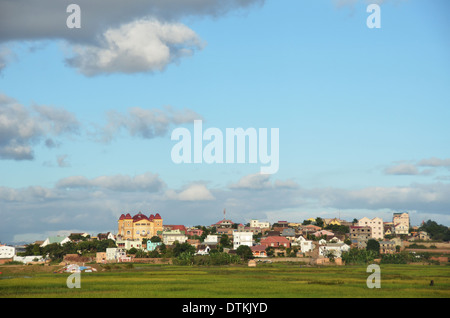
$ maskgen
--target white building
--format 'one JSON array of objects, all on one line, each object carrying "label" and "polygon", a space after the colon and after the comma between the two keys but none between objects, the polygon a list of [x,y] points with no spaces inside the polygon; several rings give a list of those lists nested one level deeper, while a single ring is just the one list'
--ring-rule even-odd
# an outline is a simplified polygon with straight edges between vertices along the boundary
[{"label": "white building", "polygon": [[396,235],[406,234],[410,233],[409,232],[410,223],[409,214],[405,212],[403,213],[395,213],[393,214],[393,218],[394,230]]},{"label": "white building", "polygon": [[334,256],[339,258],[342,254],[342,252],[346,252],[350,250],[350,246],[344,243],[327,243],[327,244],[319,246],[319,256],[326,257],[327,257],[329,253],[333,253]]},{"label": "white building", "polygon": [[255,228],[270,228],[270,223],[268,222],[261,222],[257,220],[250,220],[250,227]]},{"label": "white building", "polygon": [[185,243],[187,240],[189,238],[178,229],[175,230],[167,231],[162,232],[162,236],[163,242],[165,245],[172,245],[177,241],[181,244]]},{"label": "white building", "polygon": [[358,226],[367,226],[371,227],[372,231],[372,238],[375,239],[383,239],[384,237],[384,228],[383,221],[381,218],[377,217],[370,219],[366,217],[364,217],[358,221]]},{"label": "white building", "polygon": [[219,241],[219,236],[217,235],[207,235],[205,239],[204,240],[203,244],[210,245],[217,245]]},{"label": "white building", "polygon": [[142,244],[142,241],[140,240],[117,240],[116,242],[116,246],[120,249],[128,251],[129,250],[132,248],[134,248],[138,250],[142,250],[145,248]]},{"label": "white building", "polygon": [[27,264],[33,262],[43,262],[46,260],[42,257],[44,256],[36,256],[32,255],[34,256],[14,256],[14,261],[23,262],[21,263]]},{"label": "white building", "polygon": [[124,257],[126,257],[126,250],[118,248],[106,248],[106,261],[111,262],[118,262]]},{"label": "white building", "polygon": [[312,240],[307,240],[302,236],[300,236],[294,240],[291,244],[292,247],[299,246],[302,253],[310,252],[314,249],[314,245]]},{"label": "white building", "polygon": [[0,246],[0,259],[9,259],[14,257],[15,255],[15,248],[11,246],[2,245],[4,246]]},{"label": "white building", "polygon": [[243,232],[233,231],[233,249],[236,250],[239,246],[244,245],[251,247],[253,246],[253,233],[251,232]]}]

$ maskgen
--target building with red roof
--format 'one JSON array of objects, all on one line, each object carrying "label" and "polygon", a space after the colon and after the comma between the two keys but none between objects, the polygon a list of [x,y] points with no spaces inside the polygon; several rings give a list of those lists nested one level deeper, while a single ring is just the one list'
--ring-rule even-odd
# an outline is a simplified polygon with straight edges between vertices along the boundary
[{"label": "building with red roof", "polygon": [[163,219],[158,213],[155,215],[151,214],[148,218],[144,213],[139,212],[132,217],[129,213],[121,215],[118,220],[118,238],[124,240],[141,240],[144,238],[150,238],[158,235],[158,232],[163,232]]}]

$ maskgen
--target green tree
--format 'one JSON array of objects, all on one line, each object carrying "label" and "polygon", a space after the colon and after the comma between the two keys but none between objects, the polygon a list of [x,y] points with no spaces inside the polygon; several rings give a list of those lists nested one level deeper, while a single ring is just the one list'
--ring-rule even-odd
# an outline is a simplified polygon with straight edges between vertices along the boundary
[{"label": "green tree", "polygon": [[219,244],[220,244],[222,248],[231,248],[232,246],[232,244],[230,238],[227,236],[229,235],[223,234],[221,237]]},{"label": "green tree", "polygon": [[134,255],[139,251],[135,248],[133,247],[128,250],[128,254],[133,255]]},{"label": "green tree", "polygon": [[251,259],[253,258],[253,254],[251,249],[249,246],[245,245],[240,245],[236,250],[236,254],[238,255],[245,260]]},{"label": "green tree", "polygon": [[371,251],[373,251],[377,253],[378,254],[380,250],[380,245],[378,241],[374,239],[370,239],[367,241],[366,250]]},{"label": "green tree", "polygon": [[318,217],[316,219],[316,226],[322,227],[324,226],[324,222],[322,218]]},{"label": "green tree", "polygon": [[160,237],[158,236],[154,236],[150,238],[150,241],[154,243],[160,242],[162,241]]}]

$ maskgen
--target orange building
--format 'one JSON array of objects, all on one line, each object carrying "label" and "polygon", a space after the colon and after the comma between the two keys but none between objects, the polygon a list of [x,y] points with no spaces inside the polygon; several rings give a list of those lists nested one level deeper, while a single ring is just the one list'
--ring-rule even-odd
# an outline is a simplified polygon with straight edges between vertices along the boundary
[{"label": "orange building", "polygon": [[118,221],[118,235],[119,239],[126,240],[141,240],[145,238],[151,239],[150,238],[158,235],[158,232],[163,232],[163,220],[159,214],[154,215],[152,214],[148,217],[140,212],[132,217],[129,213],[121,215]]}]

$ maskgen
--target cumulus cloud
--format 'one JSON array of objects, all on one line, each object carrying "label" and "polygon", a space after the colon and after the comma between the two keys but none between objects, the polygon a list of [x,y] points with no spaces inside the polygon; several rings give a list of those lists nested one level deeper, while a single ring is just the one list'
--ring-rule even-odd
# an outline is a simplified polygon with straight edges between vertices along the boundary
[{"label": "cumulus cloud", "polygon": [[60,136],[63,134],[76,134],[80,125],[75,116],[66,110],[48,106],[35,106],[28,108],[19,103],[15,100],[5,95],[0,94],[0,159],[26,160],[30,160],[34,159],[34,155],[33,146],[38,143],[44,140],[49,140],[48,136]]},{"label": "cumulus cloud", "polygon": [[98,44],[92,45],[76,45],[72,48],[76,56],[66,60],[69,65],[77,68],[85,75],[90,76],[107,73],[130,73],[163,71],[169,63],[177,62],[180,58],[193,55],[196,50],[200,50],[204,45],[195,32],[180,23],[164,23],[154,20],[137,20],[114,29],[109,29],[103,34]]},{"label": "cumulus cloud", "polygon": [[[31,0],[0,1],[0,43],[8,44],[21,41],[62,40],[72,46],[75,56],[67,60],[68,65],[78,68],[83,74],[90,76],[99,74],[120,72],[131,73],[163,70],[168,64],[190,55],[197,49],[201,49],[202,45],[194,31],[179,23],[181,19],[189,17],[219,17],[236,10],[249,8],[254,5],[263,5],[265,0],[130,0],[125,2],[121,0],[79,0],[75,3],[81,8],[81,28],[71,29],[66,26],[66,21],[70,14],[65,11],[72,0],[41,0],[38,4]],[[0,53],[0,66],[6,64]]]},{"label": "cumulus cloud", "polygon": [[[324,188],[308,189],[291,182],[284,182],[278,188],[276,182],[268,183],[268,179],[256,176],[240,179],[235,183],[242,187],[210,187],[201,182],[189,183],[179,189],[168,188],[162,179],[156,174],[146,173],[135,176],[118,175],[89,178],[82,176],[74,176],[61,179],[53,188],[35,186],[19,189],[0,187],[0,219],[0,239],[5,243],[15,235],[79,228],[82,231],[117,231],[117,218],[126,211],[132,214],[141,211],[146,214],[158,212],[163,216],[166,224],[205,225],[212,224],[223,217],[222,212],[225,207],[228,216],[235,222],[247,223],[252,218],[265,219],[269,217],[276,220],[287,219],[301,222],[305,216],[317,216],[317,211],[341,211],[343,215],[355,216],[368,215],[376,216],[391,211],[415,211],[416,215],[433,215],[441,224],[450,222],[448,211],[450,204],[450,184],[446,183],[414,184],[395,187],[367,187],[354,189],[334,188]],[[251,183],[244,182],[252,179]],[[255,182],[260,185],[255,187]]]},{"label": "cumulus cloud", "polygon": [[166,192],[166,197],[171,200],[188,201],[205,201],[214,200],[215,198],[205,185],[200,183],[194,183],[189,185],[182,190],[181,191],[177,191],[170,189]]},{"label": "cumulus cloud", "polygon": [[202,116],[189,109],[177,110],[171,107],[166,107],[162,109],[145,109],[138,107],[133,107],[128,109],[127,115],[116,111],[111,111],[107,113],[107,124],[97,133],[102,141],[110,141],[123,130],[127,132],[132,136],[148,139],[160,136],[165,136],[172,125],[180,125],[186,123],[193,123],[194,120],[198,119],[202,119]]},{"label": "cumulus cloud", "polygon": [[449,167],[450,169],[450,158],[442,159],[434,157],[427,159],[420,160],[418,164],[419,166],[438,167]]},{"label": "cumulus cloud", "polygon": [[433,183],[431,184],[413,184],[409,186],[387,187],[369,187],[353,190],[333,188],[318,189],[305,191],[303,195],[316,199],[320,205],[327,207],[332,207],[340,209],[368,209],[373,210],[382,209],[405,210],[415,210],[427,212],[442,213],[448,213],[448,208],[450,205],[450,185],[441,183]]},{"label": "cumulus cloud", "polygon": [[132,192],[136,191],[157,192],[166,186],[157,174],[145,173],[146,174],[137,175],[133,177],[124,175],[102,176],[91,179],[81,176],[74,176],[61,179],[57,184],[57,188],[74,189],[91,189],[95,188],[116,191]]}]

